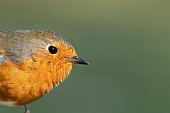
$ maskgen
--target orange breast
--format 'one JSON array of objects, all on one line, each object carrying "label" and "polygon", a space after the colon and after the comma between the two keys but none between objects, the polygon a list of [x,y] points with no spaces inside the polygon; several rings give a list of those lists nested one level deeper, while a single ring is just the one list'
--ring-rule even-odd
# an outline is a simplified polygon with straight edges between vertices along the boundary
[{"label": "orange breast", "polygon": [[[45,62],[37,62],[33,63],[28,60],[24,60],[24,61],[21,65],[17,66],[13,63],[12,62],[8,62],[2,65],[0,65],[0,100],[5,101],[14,101],[16,105],[22,105],[27,104],[36,100],[42,96],[46,93],[50,91],[55,85],[57,85],[67,77],[70,72],[72,68],[72,63],[67,62],[63,63],[61,63],[59,62],[60,65],[54,66],[53,64],[49,64]],[[50,63],[54,63],[56,62],[52,62]]]}]

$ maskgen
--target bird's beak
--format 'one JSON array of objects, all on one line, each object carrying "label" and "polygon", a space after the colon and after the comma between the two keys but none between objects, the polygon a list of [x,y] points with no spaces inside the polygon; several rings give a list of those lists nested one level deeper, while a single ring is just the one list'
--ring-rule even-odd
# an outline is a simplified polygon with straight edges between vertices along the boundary
[{"label": "bird's beak", "polygon": [[89,65],[89,64],[90,63],[85,60],[77,56],[76,56],[72,58],[68,58],[68,61],[74,63],[74,64],[78,64]]}]

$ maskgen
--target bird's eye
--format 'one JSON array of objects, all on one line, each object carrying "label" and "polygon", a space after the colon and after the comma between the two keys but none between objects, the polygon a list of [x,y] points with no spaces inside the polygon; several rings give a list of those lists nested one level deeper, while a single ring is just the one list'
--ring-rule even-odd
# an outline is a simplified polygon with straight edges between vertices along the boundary
[{"label": "bird's eye", "polygon": [[48,49],[48,51],[52,54],[56,54],[57,52],[57,48],[53,46],[49,46]]}]

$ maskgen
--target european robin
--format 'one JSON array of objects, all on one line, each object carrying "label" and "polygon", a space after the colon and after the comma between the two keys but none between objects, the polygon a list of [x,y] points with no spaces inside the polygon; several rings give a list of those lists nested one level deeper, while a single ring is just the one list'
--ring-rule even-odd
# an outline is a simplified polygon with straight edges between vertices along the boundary
[{"label": "european robin", "polygon": [[88,65],[87,61],[79,57],[76,52],[72,45],[65,39],[59,35],[54,33],[55,32],[32,30],[15,30],[11,31],[1,31],[0,34],[0,105],[9,106],[17,106],[21,105],[25,106],[26,113],[30,112],[27,109],[26,105],[38,99],[50,91],[53,87],[58,85],[67,78],[69,74],[72,69],[73,64],[83,64]]}]

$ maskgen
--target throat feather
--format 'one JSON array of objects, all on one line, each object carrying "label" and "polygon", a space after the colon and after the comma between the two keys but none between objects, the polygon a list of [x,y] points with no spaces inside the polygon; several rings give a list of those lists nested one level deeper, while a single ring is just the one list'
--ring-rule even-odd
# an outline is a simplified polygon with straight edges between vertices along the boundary
[{"label": "throat feather", "polygon": [[70,63],[66,63],[68,64],[58,65],[42,65],[41,63],[41,66],[34,70],[36,72],[33,72],[32,76],[29,78],[32,80],[36,80],[33,83],[33,88],[32,88],[33,90],[35,86],[37,91],[38,90],[43,94],[50,91],[55,86],[57,86],[67,78],[70,73],[70,72],[72,68],[72,64]]}]

